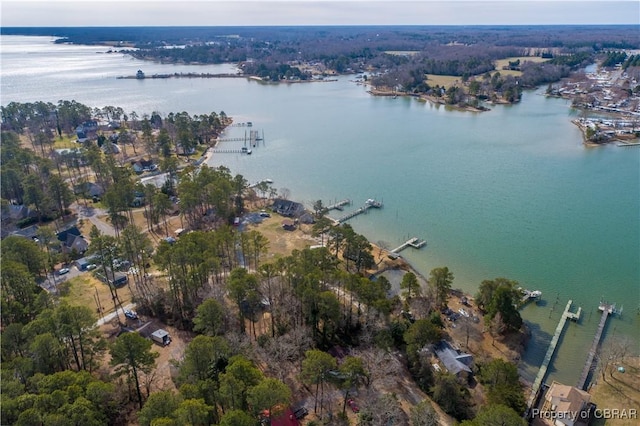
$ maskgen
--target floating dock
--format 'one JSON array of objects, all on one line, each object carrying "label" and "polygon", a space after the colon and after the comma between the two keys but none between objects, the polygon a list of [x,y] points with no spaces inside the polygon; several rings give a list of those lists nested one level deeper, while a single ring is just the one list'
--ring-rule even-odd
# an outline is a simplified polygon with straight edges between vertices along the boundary
[{"label": "floating dock", "polygon": [[532,390],[527,405],[527,418],[537,398],[543,382],[546,376],[547,371],[553,357],[558,342],[564,329],[567,319],[572,319],[580,315],[581,310],[576,314],[570,311],[573,300],[569,300],[559,322],[548,348],[541,366],[532,387]]},{"label": "floating dock", "polygon": [[425,245],[426,245],[426,241],[422,240],[417,237],[413,237],[401,245],[390,251],[390,253],[392,253],[396,254],[408,247],[412,247],[418,249],[419,249]]},{"label": "floating dock", "polygon": [[374,199],[368,199],[363,206],[352,212],[336,220],[337,223],[339,224],[343,223],[352,218],[361,214],[366,213],[369,209],[374,208],[382,208],[384,203],[379,202]]},{"label": "floating dock", "polygon": [[617,146],[620,147],[627,147],[640,146],[640,142],[635,142],[637,143],[618,143]]},{"label": "floating dock", "polygon": [[592,369],[594,360],[607,320],[610,315],[616,314],[615,304],[609,304],[601,302],[598,309],[603,312],[590,349],[588,353],[587,359],[582,371],[581,375],[576,385],[578,389],[586,390],[588,376]]}]

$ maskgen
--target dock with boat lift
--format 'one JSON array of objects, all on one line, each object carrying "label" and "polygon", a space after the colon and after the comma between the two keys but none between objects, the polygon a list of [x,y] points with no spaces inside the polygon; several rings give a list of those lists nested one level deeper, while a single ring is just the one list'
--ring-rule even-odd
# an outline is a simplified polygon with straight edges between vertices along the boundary
[{"label": "dock with boat lift", "polygon": [[520,292],[521,290],[522,296],[520,302],[521,306],[525,304],[530,301],[539,299],[541,297],[542,293],[541,291],[537,290],[533,290],[533,291],[526,289],[519,288]]},{"label": "dock with boat lift", "polygon": [[336,220],[337,223],[339,224],[343,223],[352,218],[364,213],[368,212],[369,209],[374,208],[382,208],[384,203],[379,202],[374,199],[368,199],[363,206],[352,212]]},{"label": "dock with boat lift", "polygon": [[571,312],[572,300],[569,300],[561,317],[539,370],[539,371],[533,384],[531,393],[527,403],[527,412],[526,417],[528,418],[531,411],[540,391],[541,387],[554,354],[559,340],[564,330],[567,319],[578,320],[581,313],[581,309],[580,307],[577,313]]},{"label": "dock with boat lift", "polygon": [[422,240],[417,237],[413,237],[405,242],[401,245],[397,247],[390,251],[390,253],[398,254],[400,252],[408,247],[412,247],[418,249],[422,248],[426,244],[426,240]]},{"label": "dock with boat lift", "polygon": [[333,210],[343,211],[344,206],[352,204],[350,199],[343,199],[345,200],[338,201],[326,207],[327,212],[328,211]]},{"label": "dock with boat lift", "polygon": [[580,377],[576,385],[577,388],[584,390],[587,386],[587,381],[589,374],[592,370],[594,360],[607,320],[609,316],[617,313],[617,311],[614,304],[609,304],[605,302],[601,302],[598,308],[602,313],[601,318],[584,366]]}]

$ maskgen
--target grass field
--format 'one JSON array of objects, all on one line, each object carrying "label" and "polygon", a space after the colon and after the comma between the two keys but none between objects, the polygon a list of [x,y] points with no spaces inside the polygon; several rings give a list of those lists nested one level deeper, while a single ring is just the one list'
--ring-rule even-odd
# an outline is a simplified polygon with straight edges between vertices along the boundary
[{"label": "grass field", "polygon": [[70,137],[64,136],[61,138],[56,137],[54,145],[54,149],[63,149],[78,148],[81,146],[77,144],[76,145],[75,141],[77,138],[76,136]]}]

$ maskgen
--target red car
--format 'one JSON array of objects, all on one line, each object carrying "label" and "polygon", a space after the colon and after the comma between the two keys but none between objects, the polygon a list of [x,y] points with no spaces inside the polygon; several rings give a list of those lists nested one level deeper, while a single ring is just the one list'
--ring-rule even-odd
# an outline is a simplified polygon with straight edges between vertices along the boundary
[{"label": "red car", "polygon": [[348,399],[347,403],[348,403],[349,406],[354,413],[358,413],[359,412],[359,408],[353,399]]}]

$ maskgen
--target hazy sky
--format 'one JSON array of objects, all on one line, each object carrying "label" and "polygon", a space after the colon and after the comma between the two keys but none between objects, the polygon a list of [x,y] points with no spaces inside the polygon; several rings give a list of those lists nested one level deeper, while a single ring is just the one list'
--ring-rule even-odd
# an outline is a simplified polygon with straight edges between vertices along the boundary
[{"label": "hazy sky", "polygon": [[103,1],[99,0],[67,1],[0,0],[0,22],[2,26],[126,26],[199,25],[203,26],[236,25],[331,25],[404,24],[427,25],[518,24],[640,24],[640,0],[552,0],[546,1],[532,0],[410,0],[406,1],[356,0],[282,0],[278,1],[220,0],[140,0],[136,1],[118,0]]}]

